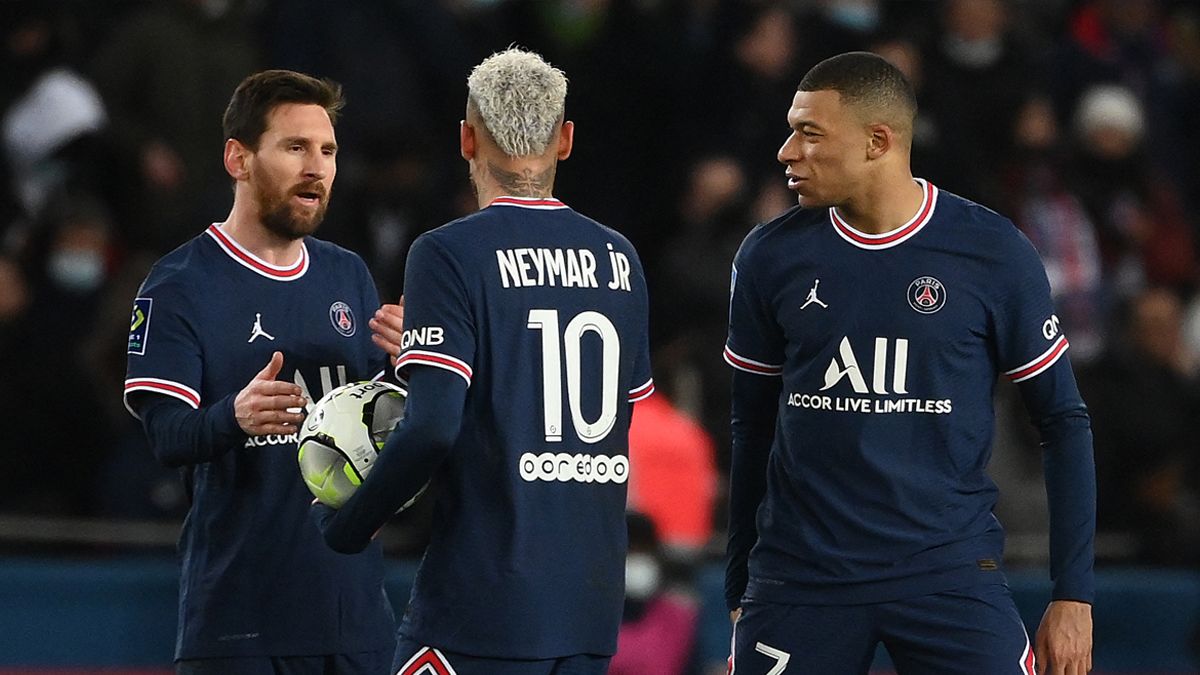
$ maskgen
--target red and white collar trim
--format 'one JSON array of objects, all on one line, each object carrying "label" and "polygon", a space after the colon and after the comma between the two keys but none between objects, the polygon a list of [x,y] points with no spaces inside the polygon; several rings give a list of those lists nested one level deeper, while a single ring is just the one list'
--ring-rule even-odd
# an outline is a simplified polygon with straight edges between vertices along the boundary
[{"label": "red and white collar trim", "polygon": [[552,197],[548,198],[536,198],[505,196],[500,196],[490,202],[488,206],[513,206],[524,208],[539,210],[551,210],[568,208],[564,203]]},{"label": "red and white collar trim", "polygon": [[880,250],[898,245],[914,237],[931,219],[934,212],[939,190],[925,179],[915,178],[916,182],[922,186],[924,192],[923,201],[915,216],[900,228],[881,234],[870,234],[859,231],[844,220],[837,212],[835,206],[829,209],[830,217],[835,230],[846,241],[860,248],[871,250]]},{"label": "red and white collar trim", "polygon": [[268,263],[247,250],[231,237],[220,229],[219,224],[214,223],[206,231],[216,242],[221,249],[238,263],[264,277],[279,281],[291,281],[301,278],[306,272],[309,266],[309,257],[305,243],[301,241],[301,253],[298,260],[294,264],[286,266],[279,266]]}]

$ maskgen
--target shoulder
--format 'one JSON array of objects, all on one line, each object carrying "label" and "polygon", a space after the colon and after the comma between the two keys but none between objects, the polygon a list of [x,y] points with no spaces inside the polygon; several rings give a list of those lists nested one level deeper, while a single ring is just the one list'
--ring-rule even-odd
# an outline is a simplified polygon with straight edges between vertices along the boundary
[{"label": "shoulder", "polygon": [[828,209],[806,209],[796,205],[773,219],[757,225],[746,235],[739,249],[736,260],[740,263],[756,255],[761,255],[774,247],[779,239],[814,231],[823,224],[828,223]]},{"label": "shoulder", "polygon": [[954,228],[972,245],[983,249],[1010,262],[1033,263],[1040,265],[1040,258],[1034,246],[1011,219],[983,205],[950,192],[939,189],[937,208],[944,222],[953,223]]},{"label": "shoulder", "polygon": [[314,261],[323,259],[337,263],[350,263],[365,267],[365,263],[358,254],[337,244],[310,236],[305,238],[305,245],[310,255]]},{"label": "shoulder", "polygon": [[155,262],[148,273],[139,290],[139,295],[144,296],[150,294],[187,296],[190,290],[203,286],[203,281],[212,273],[213,257],[205,250],[208,234],[201,234],[184,243]]}]

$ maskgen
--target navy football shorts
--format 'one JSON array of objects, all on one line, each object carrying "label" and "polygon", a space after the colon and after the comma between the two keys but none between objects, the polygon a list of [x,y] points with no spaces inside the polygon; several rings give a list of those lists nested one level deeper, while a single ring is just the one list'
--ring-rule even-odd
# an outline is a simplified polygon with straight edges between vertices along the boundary
[{"label": "navy football shorts", "polygon": [[391,649],[370,652],[317,656],[271,657],[235,657],[180,660],[176,662],[176,675],[326,675],[333,672],[339,675],[385,675],[391,654]]},{"label": "navy football shorts", "polygon": [[899,675],[1034,675],[1034,654],[1007,585],[991,584],[883,603],[847,606],[787,605],[748,601],[743,604],[743,614],[734,628],[731,672],[735,675],[866,675],[879,642],[885,646]]},{"label": "navy football shorts", "polygon": [[401,636],[398,640],[392,671],[393,675],[605,675],[611,657],[582,654],[555,659],[539,660],[516,660],[473,657],[419,644]]}]

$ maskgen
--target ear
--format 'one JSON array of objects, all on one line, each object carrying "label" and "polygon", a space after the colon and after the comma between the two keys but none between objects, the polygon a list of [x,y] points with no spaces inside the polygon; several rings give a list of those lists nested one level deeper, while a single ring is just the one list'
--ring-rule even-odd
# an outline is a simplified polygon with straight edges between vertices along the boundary
[{"label": "ear", "polygon": [[567,159],[570,155],[573,148],[573,139],[575,124],[571,121],[565,121],[561,127],[559,135],[557,155],[557,159],[561,161]]},{"label": "ear", "polygon": [[878,159],[884,156],[893,146],[896,141],[895,133],[889,125],[883,124],[873,124],[868,127],[867,159]]},{"label": "ear", "polygon": [[464,160],[471,161],[477,152],[477,143],[476,132],[473,126],[464,119],[460,123],[460,153]]},{"label": "ear", "polygon": [[248,176],[248,168],[249,158],[252,152],[238,140],[230,138],[226,141],[223,161],[225,169],[230,176],[236,180],[245,180]]}]

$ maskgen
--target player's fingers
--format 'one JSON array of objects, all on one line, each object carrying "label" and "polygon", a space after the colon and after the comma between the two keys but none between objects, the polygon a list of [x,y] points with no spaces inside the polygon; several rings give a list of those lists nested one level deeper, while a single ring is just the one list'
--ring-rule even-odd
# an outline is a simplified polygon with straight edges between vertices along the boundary
[{"label": "player's fingers", "polygon": [[369,323],[376,332],[384,333],[385,335],[398,342],[403,329],[403,311],[396,306],[392,305],[385,305],[376,312],[373,318]]},{"label": "player's fingers", "polygon": [[400,304],[384,304],[377,310],[377,314],[394,320],[402,320],[404,315],[404,310],[402,300]]},{"label": "player's fingers", "polygon": [[305,406],[306,402],[302,396],[291,394],[285,394],[281,395],[272,395],[263,397],[262,410],[290,410],[301,409]]},{"label": "player's fingers", "polygon": [[303,421],[304,417],[303,413],[291,413],[281,409],[265,409],[255,412],[252,416],[252,421],[261,426],[272,424],[283,424],[296,425]]},{"label": "player's fingers", "polygon": [[301,388],[293,382],[274,380],[268,381],[260,381],[254,384],[253,393],[261,397],[280,396],[301,396],[302,392]]},{"label": "player's fingers", "polygon": [[283,356],[281,352],[275,351],[267,365],[256,375],[254,379],[259,380],[274,380],[282,369],[283,361]]},{"label": "player's fingers", "polygon": [[399,344],[396,342],[390,341],[377,334],[373,334],[371,338],[374,344],[375,344],[387,353],[393,359],[399,356],[401,350]]}]

